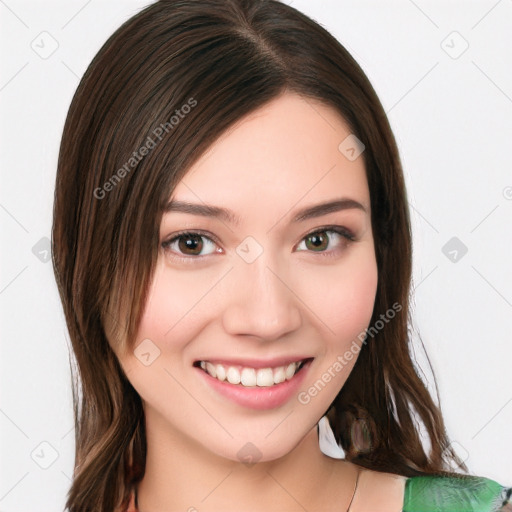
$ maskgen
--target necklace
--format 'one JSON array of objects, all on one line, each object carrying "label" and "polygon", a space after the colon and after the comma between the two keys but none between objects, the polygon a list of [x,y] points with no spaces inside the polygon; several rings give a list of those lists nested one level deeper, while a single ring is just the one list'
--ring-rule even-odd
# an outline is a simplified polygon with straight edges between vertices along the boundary
[{"label": "necklace", "polygon": [[361,471],[358,467],[357,471],[357,475],[356,479],[353,493],[349,504],[346,512],[349,512],[354,499],[356,494],[358,483],[359,478]]}]

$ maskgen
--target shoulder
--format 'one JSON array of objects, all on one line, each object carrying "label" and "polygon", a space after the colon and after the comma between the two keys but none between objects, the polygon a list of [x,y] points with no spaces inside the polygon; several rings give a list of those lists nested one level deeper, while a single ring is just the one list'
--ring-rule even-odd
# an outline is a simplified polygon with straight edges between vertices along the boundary
[{"label": "shoulder", "polygon": [[359,475],[358,478],[357,490],[350,510],[356,512],[362,511],[366,512],[370,510],[382,512],[396,512],[402,508],[405,484],[408,478],[400,475],[372,470],[358,466]]},{"label": "shoulder", "polygon": [[405,482],[404,505],[403,512],[512,512],[512,488],[507,488],[488,478],[464,475],[444,476],[432,476],[409,477]]},{"label": "shoulder", "polygon": [[493,480],[487,478],[465,475],[440,476],[434,475],[413,477],[409,478],[391,473],[380,472],[360,467],[358,489],[351,510],[357,511],[379,510],[379,512],[395,512],[399,510],[403,512],[512,512],[512,487],[506,487]]}]

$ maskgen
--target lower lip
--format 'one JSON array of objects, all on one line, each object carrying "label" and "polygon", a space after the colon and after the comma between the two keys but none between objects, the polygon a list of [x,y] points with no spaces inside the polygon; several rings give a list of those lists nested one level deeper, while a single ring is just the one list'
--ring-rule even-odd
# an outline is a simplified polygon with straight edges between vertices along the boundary
[{"label": "lower lip", "polygon": [[304,365],[291,379],[275,385],[267,387],[245,387],[241,385],[233,385],[226,381],[219,381],[200,368],[195,368],[205,380],[215,391],[239,405],[245,407],[257,410],[264,410],[276,408],[289,401],[290,398],[297,393],[298,389],[303,381],[310,366],[312,360],[308,360]]}]

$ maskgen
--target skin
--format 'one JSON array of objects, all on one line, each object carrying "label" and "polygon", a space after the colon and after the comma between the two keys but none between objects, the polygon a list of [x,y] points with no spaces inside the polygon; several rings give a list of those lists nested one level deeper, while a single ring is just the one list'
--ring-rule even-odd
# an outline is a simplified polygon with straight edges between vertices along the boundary
[{"label": "skin", "polygon": [[[368,327],[373,309],[378,277],[371,223],[370,199],[363,157],[350,161],[337,148],[350,133],[349,127],[335,110],[311,99],[287,92],[237,123],[194,164],[169,199],[226,207],[240,218],[239,225],[220,219],[173,211],[164,214],[160,228],[160,253],[136,340],[149,340],[150,353],[159,355],[146,367],[131,350],[118,356],[129,379],[144,402],[148,449],[145,477],[138,487],[139,511],[254,511],[347,510],[354,489],[357,467],[346,461],[329,458],[320,451],[316,426],[344,384],[356,360],[357,354],[306,404],[300,403],[296,393],[282,406],[266,410],[255,410],[240,406],[214,391],[193,365],[194,361],[238,357],[263,359],[300,354],[314,358],[298,391],[307,392],[351,346],[360,347],[357,336]],[[378,495],[378,510],[399,510],[403,500],[403,481],[396,476],[364,471],[350,511],[369,510]],[[350,198],[364,206],[330,213],[298,222],[291,222],[298,209],[339,198]],[[176,242],[167,248],[161,247],[181,230],[204,231],[202,250],[188,251]],[[263,251],[251,264],[235,251],[249,235]],[[237,452],[249,443],[256,448],[260,460],[252,466],[241,462]],[[326,224],[345,227],[356,236],[352,242],[325,229]],[[329,241],[318,251],[306,235],[320,231]]]}]

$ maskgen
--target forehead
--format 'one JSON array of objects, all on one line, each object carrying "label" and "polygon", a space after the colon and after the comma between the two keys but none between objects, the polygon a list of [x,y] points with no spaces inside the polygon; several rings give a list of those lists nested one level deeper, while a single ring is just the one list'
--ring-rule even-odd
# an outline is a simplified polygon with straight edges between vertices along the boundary
[{"label": "forehead", "polygon": [[221,136],[189,170],[173,192],[171,199],[225,206],[241,212],[251,207],[276,215],[298,203],[307,204],[332,198],[349,197],[362,202],[370,211],[370,200],[363,157],[347,158],[343,143],[351,134],[350,128],[337,111],[315,100],[290,93],[285,93],[242,119]]}]

